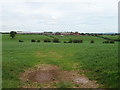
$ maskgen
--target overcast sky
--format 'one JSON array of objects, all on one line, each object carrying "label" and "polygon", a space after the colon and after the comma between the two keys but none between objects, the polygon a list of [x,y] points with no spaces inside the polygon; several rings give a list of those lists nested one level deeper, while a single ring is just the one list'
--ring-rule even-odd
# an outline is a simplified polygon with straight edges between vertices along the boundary
[{"label": "overcast sky", "polygon": [[118,32],[118,1],[120,0],[1,0],[1,9],[0,14],[2,22],[3,23],[0,23],[2,25],[2,29],[0,31],[9,31],[13,30],[22,31],[33,31],[37,32],[50,31],[69,31],[88,32]]}]

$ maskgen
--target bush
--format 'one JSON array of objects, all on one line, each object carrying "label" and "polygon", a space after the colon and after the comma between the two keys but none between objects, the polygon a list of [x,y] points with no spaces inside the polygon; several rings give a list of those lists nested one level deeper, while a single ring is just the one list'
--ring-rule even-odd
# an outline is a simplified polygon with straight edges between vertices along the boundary
[{"label": "bush", "polygon": [[110,41],[108,42],[110,43],[114,43],[114,41],[112,40]]},{"label": "bush", "polygon": [[55,43],[60,43],[60,42],[58,38],[54,38],[53,41]]},{"label": "bush", "polygon": [[37,40],[37,42],[40,42],[40,40]]},{"label": "bush", "polygon": [[78,43],[78,40],[73,40],[73,43]]},{"label": "bush", "polygon": [[23,40],[19,40],[19,42],[25,42]]},{"label": "bush", "polygon": [[64,43],[67,43],[65,40]]},{"label": "bush", "polygon": [[109,41],[105,41],[102,43],[109,43]]},{"label": "bush", "polygon": [[94,40],[91,40],[90,43],[94,43]]},{"label": "bush", "polygon": [[44,42],[51,42],[51,40],[49,39],[44,39]]},{"label": "bush", "polygon": [[32,39],[31,42],[36,42],[36,40]]},{"label": "bush", "polygon": [[74,43],[83,43],[83,40],[75,40],[71,41]]}]

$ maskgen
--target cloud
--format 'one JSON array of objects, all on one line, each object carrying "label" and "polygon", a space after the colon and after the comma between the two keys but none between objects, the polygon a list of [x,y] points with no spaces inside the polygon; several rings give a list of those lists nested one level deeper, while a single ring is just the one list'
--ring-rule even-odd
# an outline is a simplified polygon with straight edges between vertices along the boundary
[{"label": "cloud", "polygon": [[2,4],[1,10],[2,10],[1,14],[2,20],[3,30],[1,31],[15,29],[19,30],[32,31],[45,31],[43,30],[50,31],[50,30],[57,31],[69,31],[96,32],[117,32],[117,23],[118,11],[117,13],[118,0],[8,0],[1,0]]}]

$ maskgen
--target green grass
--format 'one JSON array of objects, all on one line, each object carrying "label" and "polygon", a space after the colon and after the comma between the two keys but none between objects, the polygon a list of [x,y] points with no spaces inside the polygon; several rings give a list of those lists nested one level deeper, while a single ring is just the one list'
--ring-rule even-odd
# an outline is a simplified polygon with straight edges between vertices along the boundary
[{"label": "green grass", "polygon": [[101,36],[106,37],[112,39],[117,39],[115,40],[120,39],[119,36],[120,35],[103,35]]},{"label": "green grass", "polygon": [[[101,42],[105,40],[100,38],[89,36],[53,36],[60,39],[61,42],[66,41],[70,39],[82,39],[84,43],[79,44],[75,43],[42,43],[44,42],[37,43],[39,42],[31,43],[30,40],[33,39],[39,40],[43,41],[43,39],[48,38],[53,39],[49,36],[39,35],[17,35],[15,39],[11,39],[8,35],[3,35],[3,57],[3,65],[2,63],[3,69],[3,88],[19,88],[22,83],[24,83],[19,80],[19,76],[21,72],[25,72],[23,71],[28,68],[33,67],[37,64],[43,64],[41,63],[57,65],[62,69],[67,70],[81,70],[81,69],[90,71],[85,73],[90,79],[97,80],[99,84],[100,83],[104,85],[104,87],[109,88],[116,88],[118,84],[117,80],[119,78],[117,73],[118,71],[118,44],[116,41],[115,44],[104,44]],[[90,40],[94,40],[95,42],[94,44],[90,44]],[[22,43],[18,42],[18,40],[24,40],[24,42]],[[60,86],[64,86],[64,83],[63,85],[59,84],[58,87]],[[65,83],[65,87],[67,86]]]},{"label": "green grass", "polygon": [[71,88],[75,85],[74,84],[67,82],[60,82],[53,85],[59,88]]},{"label": "green grass", "polygon": [[[95,40],[96,43],[100,42],[103,43],[100,41],[105,41],[102,39],[100,39],[96,37],[90,36],[56,36],[58,35],[52,37],[59,38],[62,42],[67,41],[69,41],[69,39],[73,39],[71,40],[78,39],[83,40],[84,43],[87,43],[91,41],[91,40]],[[48,37],[50,37],[49,35]]]}]

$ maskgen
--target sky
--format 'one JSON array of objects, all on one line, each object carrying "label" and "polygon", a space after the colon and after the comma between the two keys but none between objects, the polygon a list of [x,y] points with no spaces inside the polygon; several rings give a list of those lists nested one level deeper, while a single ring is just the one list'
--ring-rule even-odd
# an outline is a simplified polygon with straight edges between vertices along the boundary
[{"label": "sky", "polygon": [[101,33],[118,32],[118,1],[120,0],[0,0],[1,5],[0,6],[0,27],[1,25],[0,31],[13,31],[11,30],[18,31],[24,31],[29,32],[27,31],[35,32],[39,32],[50,31],[55,32],[59,31],[60,32],[71,31],[75,32],[76,31],[80,32],[95,33]]}]

